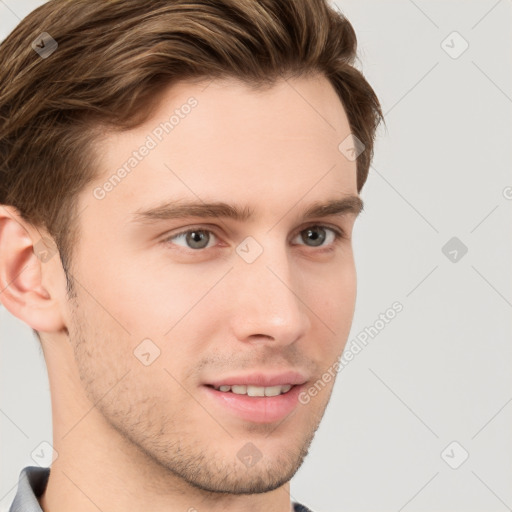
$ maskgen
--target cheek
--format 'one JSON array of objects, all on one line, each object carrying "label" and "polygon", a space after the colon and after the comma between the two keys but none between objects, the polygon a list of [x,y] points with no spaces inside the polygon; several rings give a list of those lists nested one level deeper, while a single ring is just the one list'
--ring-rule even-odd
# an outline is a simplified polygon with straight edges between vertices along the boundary
[{"label": "cheek", "polygon": [[[316,277],[312,275],[308,278],[312,283],[308,286],[308,281],[304,281],[304,286],[309,290],[308,303],[314,306],[314,311],[330,326],[336,331],[335,326],[343,325],[347,323],[351,323],[354,311],[357,288],[357,280],[355,268],[352,258],[349,258],[340,265],[332,266],[323,273]],[[312,285],[316,280],[316,285]]]},{"label": "cheek", "polygon": [[[173,378],[182,383],[186,371],[193,366],[201,351],[194,341],[198,327],[196,315],[211,307],[207,299],[200,300],[215,283],[223,269],[217,269],[207,274],[193,271],[184,272],[176,266],[171,273],[168,266],[166,273],[155,271],[151,265],[140,264],[137,271],[129,265],[123,268],[118,265],[116,276],[103,269],[102,275],[94,273],[79,280],[87,290],[96,290],[93,298],[77,284],[78,305],[73,312],[73,319],[70,333],[75,349],[75,355],[81,379],[95,401],[122,379],[127,382],[141,383],[131,391],[135,400],[144,389],[147,397],[161,389],[174,389],[180,387]],[[214,319],[214,315],[201,316]]]},{"label": "cheek", "polygon": [[96,389],[98,393],[105,392],[117,383],[128,370],[130,365],[130,341],[129,336],[104,308],[99,305],[96,301],[82,293],[78,297],[78,307],[74,308],[70,328],[70,339],[74,349],[75,358],[81,379],[88,389]]},{"label": "cheek", "polygon": [[[79,302],[78,312],[74,314],[70,334],[74,349],[76,363],[80,379],[89,400],[97,405],[102,412],[119,424],[123,424],[123,418],[139,422],[143,422],[145,426],[160,424],[166,410],[181,411],[185,415],[187,404],[179,383],[184,380],[182,374],[187,362],[182,351],[177,349],[176,341],[164,341],[154,336],[154,341],[147,337],[143,340],[129,335],[104,311],[99,311],[97,305],[93,300]],[[166,403],[173,406],[166,409]]]},{"label": "cheek", "polygon": [[232,265],[218,260],[211,264],[181,265],[168,260],[164,251],[154,251],[157,257],[142,261],[135,258],[125,267],[122,278],[116,280],[116,284],[105,298],[112,314],[130,334],[131,339],[168,339],[184,323],[190,322],[190,316],[213,300],[209,293],[223,277]]},{"label": "cheek", "polygon": [[357,289],[357,279],[354,265],[348,265],[341,270],[331,272],[328,279],[322,281],[322,286],[316,287],[314,294],[310,294],[305,301],[315,314],[310,313],[314,327],[314,331],[323,342],[320,346],[322,353],[322,359],[331,361],[342,352],[350,332],[354,314]]}]

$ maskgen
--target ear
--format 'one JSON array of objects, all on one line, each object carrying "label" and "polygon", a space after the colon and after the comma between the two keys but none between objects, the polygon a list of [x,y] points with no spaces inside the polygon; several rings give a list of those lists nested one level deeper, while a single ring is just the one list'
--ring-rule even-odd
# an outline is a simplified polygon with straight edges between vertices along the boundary
[{"label": "ear", "polygon": [[51,238],[45,234],[41,235],[39,230],[24,221],[16,208],[0,204],[0,303],[4,305],[8,311],[38,332],[54,332],[66,328],[62,312],[65,306],[62,302],[65,297],[65,277],[55,244]]}]

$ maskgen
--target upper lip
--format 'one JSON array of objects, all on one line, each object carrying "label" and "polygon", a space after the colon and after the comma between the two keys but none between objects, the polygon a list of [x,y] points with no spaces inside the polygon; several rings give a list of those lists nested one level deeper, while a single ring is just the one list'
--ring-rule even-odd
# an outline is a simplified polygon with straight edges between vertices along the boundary
[{"label": "upper lip", "polygon": [[302,385],[308,380],[302,373],[295,371],[286,371],[276,374],[267,374],[260,372],[242,375],[235,375],[208,382],[206,384],[216,387],[224,385],[250,385],[264,387],[268,387],[280,385]]}]

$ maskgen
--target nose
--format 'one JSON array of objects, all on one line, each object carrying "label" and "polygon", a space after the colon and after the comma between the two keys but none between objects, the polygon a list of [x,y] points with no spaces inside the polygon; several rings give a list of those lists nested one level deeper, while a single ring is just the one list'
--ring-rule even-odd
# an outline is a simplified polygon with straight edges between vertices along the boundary
[{"label": "nose", "polygon": [[264,343],[274,346],[291,344],[303,337],[310,327],[309,311],[303,289],[299,288],[303,282],[284,245],[276,243],[271,247],[268,243],[256,260],[250,263],[237,256],[231,278],[236,284],[232,287],[231,326],[234,336],[241,341]]}]

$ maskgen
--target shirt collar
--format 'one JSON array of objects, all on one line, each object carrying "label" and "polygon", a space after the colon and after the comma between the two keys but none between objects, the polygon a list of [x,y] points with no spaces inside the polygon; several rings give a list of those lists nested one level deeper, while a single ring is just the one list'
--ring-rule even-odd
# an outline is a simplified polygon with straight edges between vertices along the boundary
[{"label": "shirt collar", "polygon": [[50,468],[33,466],[29,466],[22,469],[19,476],[19,481],[17,491],[13,502],[8,512],[43,512],[38,502],[37,498],[43,494],[47,485],[50,472]]}]

